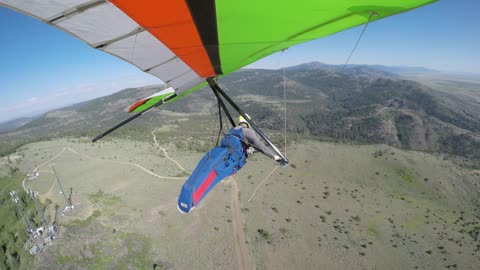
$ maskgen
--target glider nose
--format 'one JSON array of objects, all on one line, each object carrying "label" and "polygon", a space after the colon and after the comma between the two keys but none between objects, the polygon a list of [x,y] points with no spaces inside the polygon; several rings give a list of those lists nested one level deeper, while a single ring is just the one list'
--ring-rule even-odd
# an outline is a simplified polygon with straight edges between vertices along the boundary
[{"label": "glider nose", "polygon": [[177,204],[177,209],[178,209],[180,213],[185,214],[189,213],[191,209],[190,208],[186,203],[182,202],[179,200]]}]

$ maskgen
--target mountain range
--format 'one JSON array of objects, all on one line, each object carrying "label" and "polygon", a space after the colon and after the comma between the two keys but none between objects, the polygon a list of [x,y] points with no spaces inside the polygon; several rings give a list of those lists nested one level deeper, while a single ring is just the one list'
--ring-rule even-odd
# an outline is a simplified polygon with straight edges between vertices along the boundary
[{"label": "mountain range", "polygon": [[[437,153],[444,155],[466,166],[480,166],[480,92],[474,92],[469,96],[457,91],[441,91],[412,80],[405,80],[401,73],[425,72],[431,74],[437,71],[419,68],[404,68],[360,65],[338,66],[314,62],[285,68],[285,81],[282,70],[246,69],[221,78],[220,84],[261,127],[273,130],[282,130],[284,125],[284,85],[287,104],[287,128],[289,132],[320,139],[354,143],[385,144],[400,148]],[[165,86],[150,86],[142,88],[126,89],[111,95],[51,111],[9,132],[0,134],[2,154],[10,153],[19,145],[33,141],[64,136],[85,136],[92,137],[128,117],[125,109],[135,101],[159,91]],[[181,118],[195,118],[204,121],[213,121],[212,116],[217,110],[215,98],[210,90],[203,89],[183,99],[166,105],[142,117],[113,135],[138,139],[153,125],[157,126]],[[475,81],[475,87],[480,85]]]},{"label": "mountain range", "polygon": [[11,120],[10,120],[0,123],[0,133],[5,133],[11,131],[12,131],[26,124],[36,118],[37,117],[22,117]]}]

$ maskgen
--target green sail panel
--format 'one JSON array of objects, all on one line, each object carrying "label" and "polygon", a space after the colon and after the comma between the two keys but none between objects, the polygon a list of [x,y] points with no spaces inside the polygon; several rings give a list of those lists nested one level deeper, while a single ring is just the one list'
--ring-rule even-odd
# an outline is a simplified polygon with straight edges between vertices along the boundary
[{"label": "green sail panel", "polygon": [[344,0],[340,1],[314,0],[281,1],[275,0],[244,0],[240,1],[222,0],[216,0],[216,10],[220,60],[223,74],[230,73],[269,55],[295,45],[330,35],[368,22],[377,20],[413,9],[437,1],[435,0],[399,0],[393,1],[365,0]]}]

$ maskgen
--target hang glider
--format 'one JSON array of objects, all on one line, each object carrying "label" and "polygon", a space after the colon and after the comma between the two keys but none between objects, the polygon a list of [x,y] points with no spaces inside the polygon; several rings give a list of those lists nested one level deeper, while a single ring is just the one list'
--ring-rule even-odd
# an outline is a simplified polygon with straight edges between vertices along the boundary
[{"label": "hang glider", "polygon": [[268,0],[244,0],[240,1],[224,0],[80,0],[0,0],[0,4],[31,16],[60,29],[84,41],[92,47],[116,56],[159,78],[172,87],[176,93],[153,102],[155,97],[131,111],[139,113],[189,94],[206,85],[219,89],[214,78],[220,75],[226,75],[271,54],[301,43],[327,36],[350,28],[410,10],[437,1],[435,0],[347,0],[337,1],[303,0],[290,1]]}]

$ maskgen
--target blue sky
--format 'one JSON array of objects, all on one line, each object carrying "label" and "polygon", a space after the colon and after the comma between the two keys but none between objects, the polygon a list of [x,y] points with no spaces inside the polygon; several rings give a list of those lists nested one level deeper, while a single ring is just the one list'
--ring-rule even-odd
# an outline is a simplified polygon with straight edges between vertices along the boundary
[{"label": "blue sky", "polygon": [[[0,122],[25,115],[30,115],[47,109],[75,103],[116,92],[126,88],[163,83],[158,79],[142,72],[135,67],[108,54],[93,49],[81,41],[53,27],[14,11],[0,7],[0,98],[3,104],[0,108]],[[480,17],[477,12],[480,8],[480,0],[442,0],[431,5],[372,23],[368,28],[349,63],[354,64],[372,64],[414,66],[421,66],[444,71],[480,73]],[[284,54],[278,53],[249,66],[253,68],[275,68],[313,61],[319,61],[330,64],[344,64],[363,27],[357,27],[337,34],[288,49]]]}]

